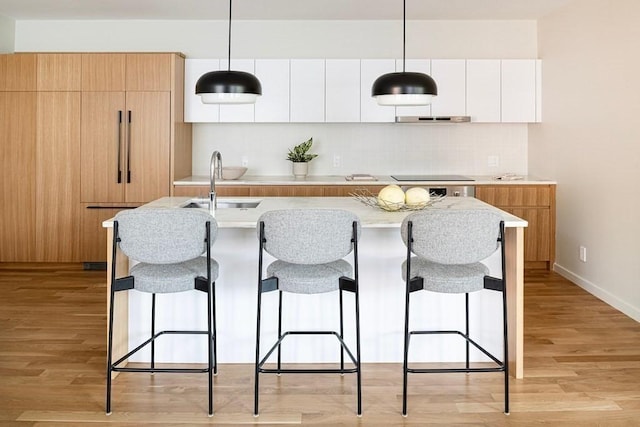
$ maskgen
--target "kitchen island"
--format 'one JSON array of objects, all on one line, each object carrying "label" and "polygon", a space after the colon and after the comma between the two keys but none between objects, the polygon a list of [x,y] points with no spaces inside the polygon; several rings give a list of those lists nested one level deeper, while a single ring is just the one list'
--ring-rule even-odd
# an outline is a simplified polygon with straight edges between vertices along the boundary
[{"label": "kitchen island", "polygon": [[[217,239],[212,248],[212,255],[220,264],[220,275],[216,282],[219,363],[253,363],[254,359],[258,244],[256,226],[259,216],[268,210],[293,208],[335,208],[349,210],[359,216],[362,224],[362,232],[359,244],[362,359],[364,363],[400,363],[402,359],[404,316],[404,286],[400,266],[407,253],[398,229],[407,212],[386,212],[347,197],[264,197],[255,209],[218,209],[215,214],[219,227]],[[519,378],[523,378],[523,238],[526,221],[473,198],[447,197],[428,209],[457,209],[478,208],[498,211],[505,219],[505,242],[508,291],[510,366],[512,374]],[[114,353],[121,354],[148,335],[150,298],[146,294],[125,291],[117,295],[114,335]],[[284,301],[287,306],[283,320],[284,328],[314,329],[322,322],[324,330],[337,324],[338,315],[336,292],[313,296],[314,302],[307,304],[308,295],[286,295]],[[464,325],[464,303],[461,295],[444,295],[421,292],[412,300],[421,307],[412,311],[411,324],[437,328],[458,328]],[[157,328],[203,327],[206,321],[205,298],[203,294],[189,292],[159,296]],[[471,295],[472,335],[491,351],[500,354],[501,349],[499,308],[500,293],[485,291]],[[155,348],[158,362],[205,362],[206,344],[200,337],[171,337],[165,346],[160,340]],[[337,360],[339,346],[315,337],[300,337],[295,346],[283,347],[283,361],[293,362],[300,361],[327,362]],[[464,357],[463,340],[449,341],[452,337],[441,337],[412,345],[412,361],[459,361]],[[263,323],[265,333],[275,336],[277,328],[277,296],[268,293],[263,302]],[[165,197],[140,208],[160,207],[178,208],[190,199],[185,197]],[[351,295],[345,298],[345,334],[347,341],[353,337],[353,312]],[[499,251],[484,261],[494,275],[499,275]],[[108,272],[111,266],[112,221],[104,221],[107,229]],[[118,252],[119,277],[127,274],[126,256]],[[480,354],[473,353],[472,360],[484,361]],[[149,356],[143,353],[135,361],[146,361]],[[245,198],[232,198],[236,200],[253,200]]]}]

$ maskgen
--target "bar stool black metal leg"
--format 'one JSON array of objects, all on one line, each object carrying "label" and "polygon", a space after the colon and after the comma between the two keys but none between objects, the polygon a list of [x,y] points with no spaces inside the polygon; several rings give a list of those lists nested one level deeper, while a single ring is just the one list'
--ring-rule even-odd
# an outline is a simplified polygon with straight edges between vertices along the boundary
[{"label": "bar stool black metal leg", "polygon": [[466,350],[466,369],[469,369],[470,365],[469,358],[470,360],[470,344],[468,339],[469,337],[469,294],[465,292],[465,331],[467,339],[465,340]]},{"label": "bar stool black metal leg", "polygon": [[407,407],[408,375],[408,361],[409,341],[410,337],[409,332],[409,315],[410,301],[409,278],[407,277],[406,289],[405,304],[405,316],[404,339],[403,371],[403,404],[402,415],[407,417]]},{"label": "bar stool black metal leg", "polygon": [[356,348],[357,370],[357,415],[360,416],[362,415],[362,411],[361,374],[361,358],[360,335],[360,320],[359,297],[359,289],[358,282],[356,281],[355,304],[356,326]]},{"label": "bar stool black metal leg", "polygon": [[207,297],[207,309],[208,317],[207,321],[208,327],[208,372],[208,415],[213,417],[213,379],[215,351],[214,347],[215,343],[214,337],[215,331],[215,317],[213,293],[213,283],[209,282]]},{"label": "bar stool black metal leg", "polygon": [[216,299],[215,282],[213,282],[211,286],[211,294],[212,316],[212,322],[213,326],[212,332],[210,335],[213,342],[213,371],[214,375],[218,375],[217,352],[217,334],[216,317],[217,319],[216,312]]},{"label": "bar stool black metal leg", "polygon": [[[155,369],[155,320],[156,296],[155,292],[152,296],[151,320],[151,339],[152,337],[151,346],[151,369]],[[153,375],[153,371],[151,374]]]},{"label": "bar stool black metal leg", "polygon": [[256,418],[259,414],[259,374],[260,352],[260,338],[261,316],[262,285],[262,281],[259,280],[258,288],[257,307],[256,338],[255,361],[255,370],[254,374],[255,378],[254,383],[254,415]]},{"label": "bar stool black metal leg", "polygon": [[[339,300],[340,322],[340,331],[339,335],[342,340],[344,339],[344,326],[343,303],[343,292],[341,288],[339,291]],[[340,369],[344,369],[344,347],[340,344]],[[340,374],[343,375],[345,374]]]},{"label": "bar stool black metal leg", "polygon": [[[278,320],[278,339],[282,339],[282,310],[283,292],[279,290],[278,292],[279,294],[279,299]],[[277,354],[277,369],[280,370],[281,368],[281,345],[278,345]]]},{"label": "bar stool black metal leg", "polygon": [[107,369],[107,376],[106,411],[106,415],[111,415],[111,399],[112,377],[112,362],[113,340],[113,325],[115,293],[113,288],[115,284],[113,282],[111,286],[110,299],[109,319],[108,322],[109,326],[108,341]]}]

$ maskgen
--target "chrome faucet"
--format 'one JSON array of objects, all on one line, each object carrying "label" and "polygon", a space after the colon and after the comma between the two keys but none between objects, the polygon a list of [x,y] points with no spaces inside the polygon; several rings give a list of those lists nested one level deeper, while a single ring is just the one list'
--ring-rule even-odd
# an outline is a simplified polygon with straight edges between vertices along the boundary
[{"label": "chrome faucet", "polygon": [[222,179],[222,157],[220,152],[216,150],[212,154],[210,161],[210,192],[209,196],[210,204],[210,210],[212,211],[217,208],[217,198],[215,186],[216,178]]}]

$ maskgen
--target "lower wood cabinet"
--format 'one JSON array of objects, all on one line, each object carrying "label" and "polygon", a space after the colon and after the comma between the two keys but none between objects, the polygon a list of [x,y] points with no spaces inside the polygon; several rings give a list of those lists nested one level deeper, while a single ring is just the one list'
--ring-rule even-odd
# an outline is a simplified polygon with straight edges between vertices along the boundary
[{"label": "lower wood cabinet", "polygon": [[[348,197],[357,188],[364,188],[376,195],[385,185],[369,186],[339,185],[328,186],[318,185],[268,185],[234,186],[220,186],[216,188],[218,196],[238,197],[243,196],[260,197]],[[207,197],[209,194],[209,186],[195,186],[174,186],[174,190],[173,195],[183,197]]]},{"label": "lower wood cabinet", "polygon": [[524,246],[525,268],[534,269],[551,269],[555,259],[555,185],[477,185],[475,191],[475,197],[512,214],[528,221],[528,226],[525,230]]}]

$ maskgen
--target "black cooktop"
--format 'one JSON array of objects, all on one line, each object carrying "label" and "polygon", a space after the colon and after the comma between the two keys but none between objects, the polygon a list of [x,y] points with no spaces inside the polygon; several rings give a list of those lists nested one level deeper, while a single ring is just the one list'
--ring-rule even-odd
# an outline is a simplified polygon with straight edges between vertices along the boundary
[{"label": "black cooktop", "polygon": [[475,180],[467,176],[457,175],[416,175],[391,175],[391,177],[397,181],[473,181]]}]

